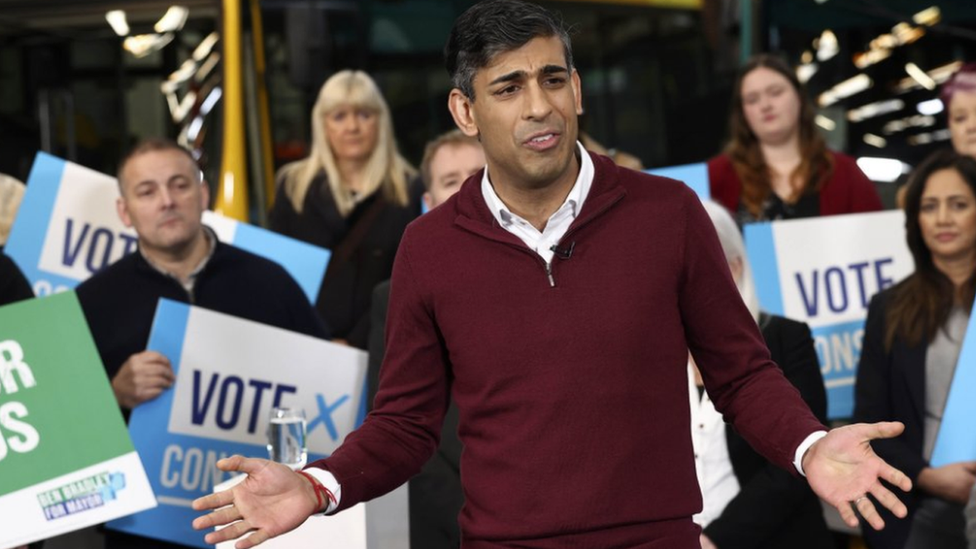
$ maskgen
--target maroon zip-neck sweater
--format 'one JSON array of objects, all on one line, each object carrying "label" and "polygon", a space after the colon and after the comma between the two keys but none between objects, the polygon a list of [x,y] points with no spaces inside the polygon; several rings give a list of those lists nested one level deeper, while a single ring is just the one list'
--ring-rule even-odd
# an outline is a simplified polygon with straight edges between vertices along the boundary
[{"label": "maroon zip-neck sweater", "polygon": [[480,173],[470,178],[455,197],[411,224],[402,239],[394,269],[387,328],[387,351],[373,413],[330,458],[316,464],[331,471],[342,485],[341,509],[388,492],[417,472],[435,449],[450,390],[460,411],[461,473],[466,502],[460,517],[464,548],[698,548],[697,528],[689,517],[702,508],[692,454],[687,396],[687,349],[691,349],[717,408],[756,449],[779,466],[790,469],[796,448],[808,434],[823,428],[769,357],[757,327],[734,286],[712,225],[695,195],[681,183],[619,168],[606,158],[594,155],[595,175],[591,191],[561,244],[575,243],[570,259],[553,259],[551,285],[544,260],[495,222],[479,190]]}]

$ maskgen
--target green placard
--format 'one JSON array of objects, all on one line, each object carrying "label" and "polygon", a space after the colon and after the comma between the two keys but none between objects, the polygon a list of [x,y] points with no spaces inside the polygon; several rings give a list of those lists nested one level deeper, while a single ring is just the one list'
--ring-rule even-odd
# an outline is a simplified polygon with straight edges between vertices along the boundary
[{"label": "green placard", "polygon": [[0,307],[0,496],[82,468],[134,451],[124,423],[77,298],[72,291],[48,297],[30,300]]}]

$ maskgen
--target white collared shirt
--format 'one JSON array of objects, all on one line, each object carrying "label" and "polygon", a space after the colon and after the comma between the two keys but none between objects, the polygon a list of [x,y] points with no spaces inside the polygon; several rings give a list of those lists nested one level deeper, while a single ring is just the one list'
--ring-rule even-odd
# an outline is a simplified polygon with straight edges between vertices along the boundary
[{"label": "white collared shirt", "polygon": [[696,473],[703,500],[703,510],[699,513],[692,516],[693,520],[703,528],[721,515],[727,505],[740,491],[738,480],[734,473],[729,454],[726,433],[726,426],[722,415],[715,408],[706,392],[699,398],[693,368],[689,364],[688,369],[692,440],[694,453]]},{"label": "white collared shirt", "polygon": [[540,256],[547,264],[551,262],[554,254],[550,247],[558,244],[579,212],[591,188],[595,172],[592,160],[580,142],[576,142],[580,161],[580,168],[578,176],[564,203],[549,218],[544,229],[540,232],[532,224],[510,211],[493,189],[486,166],[481,183],[482,194],[491,213],[502,227],[516,236]]}]

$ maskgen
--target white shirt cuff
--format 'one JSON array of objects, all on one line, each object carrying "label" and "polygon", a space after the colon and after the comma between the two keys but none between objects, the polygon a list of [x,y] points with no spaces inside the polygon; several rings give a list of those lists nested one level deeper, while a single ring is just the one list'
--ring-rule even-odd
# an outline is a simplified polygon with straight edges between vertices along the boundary
[{"label": "white shirt cuff", "polygon": [[321,513],[327,514],[335,511],[341,499],[341,487],[332,473],[324,469],[313,467],[309,467],[302,471],[313,477],[334,495],[335,499],[335,503],[330,502],[326,509]]},{"label": "white shirt cuff", "polygon": [[801,476],[806,476],[802,466],[802,460],[807,450],[816,442],[827,435],[827,431],[817,431],[812,433],[797,447],[793,464],[794,466]]}]

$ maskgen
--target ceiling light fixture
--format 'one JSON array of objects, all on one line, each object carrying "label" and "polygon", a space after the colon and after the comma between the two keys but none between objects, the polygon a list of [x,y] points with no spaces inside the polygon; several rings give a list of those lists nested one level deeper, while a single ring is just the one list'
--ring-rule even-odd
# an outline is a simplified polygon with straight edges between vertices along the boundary
[{"label": "ceiling light fixture", "polygon": [[[943,83],[963,65],[962,61],[956,61],[932,69],[926,74],[937,84]],[[896,86],[896,90],[901,93],[918,89],[922,87],[917,80],[911,77],[906,77],[899,82]]]},{"label": "ceiling light fixture", "polygon": [[826,107],[835,103],[841,99],[857,94],[869,88],[873,85],[873,81],[867,75],[862,73],[839,83],[821,94],[818,99],[820,107]]},{"label": "ceiling light fixture", "polygon": [[903,109],[905,105],[903,100],[898,99],[890,99],[867,104],[848,111],[847,116],[848,120],[856,123],[871,118],[885,114],[896,112]]},{"label": "ceiling light fixture", "polygon": [[889,135],[903,131],[909,128],[926,127],[930,127],[935,125],[936,121],[935,117],[931,115],[921,115],[919,114],[900,119],[890,121],[885,124],[882,131],[887,135]]},{"label": "ceiling light fixture", "polygon": [[913,63],[910,62],[905,65],[906,72],[921,86],[929,90],[934,90],[937,84],[928,74]]},{"label": "ceiling light fixture", "polygon": [[944,109],[944,105],[940,99],[936,98],[929,100],[920,102],[915,106],[920,114],[930,116],[941,113]]},{"label": "ceiling light fixture", "polygon": [[937,130],[937,131],[922,133],[911,136],[908,137],[906,141],[911,145],[915,146],[928,144],[939,141],[945,141],[951,139],[951,132],[947,129]]},{"label": "ceiling light fixture", "polygon": [[175,5],[170,7],[154,26],[154,30],[158,33],[176,32],[182,29],[188,17],[189,10],[185,7]]},{"label": "ceiling light fixture", "polygon": [[124,10],[112,10],[107,12],[105,16],[106,20],[116,34],[121,37],[127,36],[130,32],[130,28],[127,22],[126,14]]},{"label": "ceiling light fixture", "polygon": [[828,117],[821,114],[818,114],[815,118],[815,123],[820,127],[827,131],[833,131],[836,127],[836,122]]},{"label": "ceiling light fixture", "polygon": [[878,148],[882,148],[886,147],[887,143],[886,139],[880,136],[874,135],[876,134],[866,133],[863,137],[863,141],[868,144]]},{"label": "ceiling light fixture", "polygon": [[913,20],[917,25],[932,26],[941,21],[941,12],[939,6],[932,6],[917,13],[913,16]]},{"label": "ceiling light fixture", "polygon": [[797,78],[802,84],[806,84],[820,68],[816,63],[800,64],[796,69]]},{"label": "ceiling light fixture", "polygon": [[836,36],[831,30],[827,29],[822,32],[817,44],[817,60],[823,62],[828,60],[837,55],[839,51],[839,44]]},{"label": "ceiling light fixture", "polygon": [[172,41],[174,37],[172,33],[164,34],[145,34],[126,37],[123,43],[123,48],[139,59],[163,48]]},{"label": "ceiling light fixture", "polygon": [[856,161],[857,165],[867,177],[873,181],[888,182],[893,182],[900,176],[911,169],[908,165],[898,160],[889,158],[869,157],[859,157]]}]

